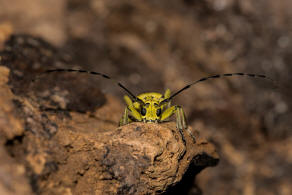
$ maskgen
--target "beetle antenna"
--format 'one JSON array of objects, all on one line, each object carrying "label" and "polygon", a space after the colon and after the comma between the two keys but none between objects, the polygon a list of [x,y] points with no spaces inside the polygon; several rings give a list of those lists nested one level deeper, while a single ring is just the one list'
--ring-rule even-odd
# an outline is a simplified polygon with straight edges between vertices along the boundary
[{"label": "beetle antenna", "polygon": [[271,78],[261,74],[257,74],[243,73],[228,73],[224,74],[220,74],[206,77],[204,77],[194,82],[187,85],[181,89],[176,92],[168,98],[162,101],[161,104],[168,102],[176,96],[185,90],[198,83],[206,81],[210,79],[214,79],[226,77],[237,76],[246,76],[254,78],[261,78],[269,80],[277,87],[278,87],[277,82],[272,79]]},{"label": "beetle antenna", "polygon": [[[106,75],[102,73],[91,71],[75,69],[50,69],[52,70],[47,70],[39,75],[38,76],[42,75],[43,74],[47,74],[55,72],[73,72],[84,73],[93,75],[97,75],[101,76],[106,79],[114,81],[118,86],[124,90],[136,101],[143,102],[142,100],[141,100],[132,93],[132,92],[119,82]],[[32,81],[33,82],[37,79],[38,79],[38,77]]]}]

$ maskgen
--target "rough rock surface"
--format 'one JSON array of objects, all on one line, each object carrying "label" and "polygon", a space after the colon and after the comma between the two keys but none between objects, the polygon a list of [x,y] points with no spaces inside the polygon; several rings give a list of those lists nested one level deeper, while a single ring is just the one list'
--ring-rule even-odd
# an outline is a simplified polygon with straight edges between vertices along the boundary
[{"label": "rough rock surface", "polygon": [[[121,101],[123,92],[109,81],[86,75],[72,74],[46,75],[31,89],[26,84],[36,73],[53,68],[80,68],[104,73],[121,82],[135,94],[152,91],[163,92],[167,87],[173,92],[202,77],[231,72],[242,72],[264,74],[276,80],[285,90],[275,90],[268,81],[238,77],[214,80],[201,83],[189,89],[175,98],[172,102],[183,107],[190,126],[199,130],[201,135],[216,145],[220,158],[220,163],[215,168],[207,168],[195,177],[196,170],[188,170],[182,181],[175,187],[176,191],[166,194],[189,194],[193,195],[210,194],[258,195],[277,194],[292,195],[292,127],[292,92],[291,88],[292,78],[292,0],[276,0],[204,0],[162,1],[152,0],[148,1],[110,0],[57,0],[43,1],[21,0],[10,1],[0,0],[0,64],[10,68],[9,85],[15,95],[32,98],[43,114],[38,116],[27,114],[32,118],[25,120],[27,116],[20,111],[20,118],[25,125],[25,132],[38,136],[54,137],[57,127],[48,120],[48,112],[55,113],[61,118],[70,117],[70,112],[93,113],[108,101],[104,94],[110,94]],[[114,129],[122,111],[122,102],[118,102],[96,117],[107,124],[112,123]],[[22,140],[20,135],[16,141],[10,141],[5,145],[7,149],[11,149]],[[33,187],[38,177],[30,177]],[[57,50],[44,40],[59,46]],[[14,107],[22,106],[18,101],[14,101]],[[18,32],[25,35],[9,36]],[[25,155],[20,152],[15,158]],[[39,38],[28,36],[36,34]],[[55,167],[46,165],[46,169]]]},{"label": "rough rock surface", "polygon": [[[42,93],[44,82],[39,80],[26,85],[23,78],[29,76],[29,72],[26,68],[26,74],[15,75],[21,61],[17,57],[9,58],[14,51],[9,52],[2,52],[2,62],[7,63],[9,59],[14,59],[10,65],[14,71],[14,75],[9,74],[10,70],[6,67],[0,65],[0,132],[1,136],[0,143],[0,190],[1,194],[110,194],[155,194],[165,192],[180,181],[189,168],[196,169],[193,173],[194,175],[207,166],[215,166],[218,162],[218,156],[213,145],[200,137],[198,132],[190,129],[196,137],[196,141],[185,131],[186,144],[184,144],[174,122],[169,122],[161,124],[132,123],[121,127],[116,126],[123,109],[120,102],[111,96],[106,96],[106,103],[100,103],[95,111],[91,111],[87,105],[83,106],[87,112],[76,112],[80,107],[70,106],[70,100],[67,100],[62,90],[50,90]],[[53,82],[52,77],[47,77],[45,84]],[[103,98],[95,97],[96,102],[104,102]],[[23,85],[28,88],[17,89]],[[41,55],[40,60],[46,57]],[[66,110],[68,106],[72,111]]]},{"label": "rough rock surface", "polygon": [[10,89],[6,84],[8,80],[9,71],[6,67],[0,66],[0,194],[11,195],[15,194],[19,194],[23,195],[31,193],[31,189],[28,181],[25,175],[25,169],[24,165],[16,161],[10,156],[5,148],[5,144],[10,144],[15,137],[15,144],[17,144],[17,139],[21,137],[24,133],[23,122],[17,115],[15,108],[13,104],[13,95]]}]

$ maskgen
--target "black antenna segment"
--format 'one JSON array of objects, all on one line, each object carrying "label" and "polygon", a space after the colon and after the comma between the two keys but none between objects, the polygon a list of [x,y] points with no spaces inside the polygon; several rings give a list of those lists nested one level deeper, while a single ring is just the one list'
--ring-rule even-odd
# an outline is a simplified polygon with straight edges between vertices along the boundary
[{"label": "black antenna segment", "polygon": [[270,80],[276,86],[278,86],[276,82],[272,79],[271,78],[261,74],[242,73],[224,73],[226,74],[211,75],[213,76],[204,77],[187,85],[181,89],[176,92],[168,98],[164,100],[159,104],[162,104],[168,102],[176,96],[185,90],[198,83],[206,81],[210,79],[214,79],[226,77],[237,76],[245,76],[255,78],[260,78]]},{"label": "black antenna segment", "polygon": [[[47,70],[44,72],[40,74],[47,74],[55,72],[73,72],[84,73],[93,75],[97,75],[102,76],[102,77],[107,79],[110,80],[114,81],[117,85],[127,92],[135,101],[143,102],[143,101],[136,97],[132,92],[119,82],[106,75],[102,73],[91,71],[75,69],[50,69],[52,70]],[[34,80],[33,81],[34,83]]]}]

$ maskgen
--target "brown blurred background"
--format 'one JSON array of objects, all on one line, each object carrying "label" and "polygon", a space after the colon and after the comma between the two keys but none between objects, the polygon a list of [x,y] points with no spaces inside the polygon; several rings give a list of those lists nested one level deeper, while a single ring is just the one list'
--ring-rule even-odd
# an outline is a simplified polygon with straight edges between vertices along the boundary
[{"label": "brown blurred background", "polygon": [[[166,1],[96,0],[16,0],[12,1],[0,0],[0,42],[6,39],[11,34],[28,34],[40,37],[57,47],[77,65],[70,67],[59,66],[65,68],[77,67],[105,73],[120,81],[136,94],[148,91],[162,92],[167,88],[176,91],[185,85],[202,77],[220,73],[241,72],[264,74],[279,82],[280,88],[275,89],[270,81],[235,77],[234,78],[214,80],[199,84],[186,91],[176,98],[173,103],[184,107],[190,125],[215,144],[220,155],[220,162],[218,166],[204,170],[195,180],[188,181],[194,185],[184,187],[187,194],[200,194],[196,186],[205,194],[231,194],[262,195],[277,194],[288,195],[292,194],[292,117],[291,106],[292,94],[291,89],[292,75],[292,2],[288,0],[183,0],[179,1],[171,0]],[[98,78],[95,85],[101,88],[104,93],[109,93],[122,99],[122,91],[110,83]]]}]

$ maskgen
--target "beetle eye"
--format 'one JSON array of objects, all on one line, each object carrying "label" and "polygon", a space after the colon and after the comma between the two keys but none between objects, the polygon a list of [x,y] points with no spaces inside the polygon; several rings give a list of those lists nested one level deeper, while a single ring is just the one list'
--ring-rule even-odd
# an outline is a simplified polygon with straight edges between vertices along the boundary
[{"label": "beetle eye", "polygon": [[146,115],[146,109],[143,107],[141,110],[141,115],[144,116]]},{"label": "beetle eye", "polygon": [[157,108],[156,115],[159,116],[161,115],[161,108],[159,108],[158,110]]}]

